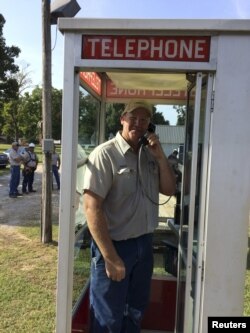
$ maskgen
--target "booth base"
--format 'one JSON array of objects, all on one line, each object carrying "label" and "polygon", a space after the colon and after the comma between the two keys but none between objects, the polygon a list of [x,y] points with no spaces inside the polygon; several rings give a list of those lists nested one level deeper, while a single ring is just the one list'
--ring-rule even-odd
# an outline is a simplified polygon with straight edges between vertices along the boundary
[{"label": "booth base", "polygon": [[[176,289],[177,283],[175,278],[169,277],[152,277],[150,304],[145,314],[142,324],[142,332],[147,333],[170,333],[174,332],[175,322],[176,298]],[[72,321],[72,333],[88,333],[89,327],[89,289],[87,288],[73,314]]]}]

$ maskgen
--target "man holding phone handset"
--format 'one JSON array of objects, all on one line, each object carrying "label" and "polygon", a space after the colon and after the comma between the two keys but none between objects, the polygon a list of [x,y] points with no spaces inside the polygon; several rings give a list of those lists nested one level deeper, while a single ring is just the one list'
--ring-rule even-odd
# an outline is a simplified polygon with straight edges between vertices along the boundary
[{"label": "man holding phone handset", "polygon": [[[114,138],[96,147],[90,155],[85,174],[84,191],[84,203],[88,226],[93,238],[92,247],[92,258],[90,292],[91,322],[90,333],[139,333],[141,320],[149,300],[150,286],[153,267],[152,236],[154,230],[158,224],[158,208],[159,192],[166,195],[172,195],[175,191],[175,177],[160,144],[157,134],[147,131],[152,115],[152,107],[146,103],[132,101],[125,108],[120,117],[122,129]],[[146,145],[140,143],[143,136],[147,138]]]}]

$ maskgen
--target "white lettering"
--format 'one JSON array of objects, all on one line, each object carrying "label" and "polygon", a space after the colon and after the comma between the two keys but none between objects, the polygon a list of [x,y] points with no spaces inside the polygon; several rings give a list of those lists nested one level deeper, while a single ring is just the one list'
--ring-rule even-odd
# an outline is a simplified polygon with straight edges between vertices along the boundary
[{"label": "white lettering", "polygon": [[221,323],[223,322],[219,323],[218,321],[212,321],[212,328],[247,328],[247,327],[246,323],[237,323],[230,321],[231,322]]},{"label": "white lettering", "polygon": [[114,57],[116,57],[120,58],[118,57],[122,58],[123,56],[123,54],[122,53],[118,53],[118,48],[117,43],[118,45],[118,41],[116,38],[114,41]]},{"label": "white lettering", "polygon": [[[192,59],[193,43],[193,41],[192,40],[188,41],[189,46],[184,40],[181,40],[180,45],[180,58],[184,58],[185,56],[186,54],[187,58],[188,58]],[[185,55],[184,54],[185,52]]]},{"label": "white lettering", "polygon": [[181,93],[181,91],[172,91],[173,98],[174,97],[180,97]]},{"label": "white lettering", "polygon": [[[165,56],[168,58],[175,58],[177,55],[178,45],[177,41],[173,40],[168,40],[167,42],[166,40],[165,47]],[[171,50],[171,44],[172,46],[172,53]]]},{"label": "white lettering", "polygon": [[138,42],[138,46],[137,57],[139,57],[139,59],[142,55],[143,51],[145,51],[149,49],[150,45],[148,40],[143,39],[139,39]]},{"label": "white lettering", "polygon": [[129,89],[128,91],[128,95],[133,96],[135,96],[137,94],[137,90],[135,89]]},{"label": "white lettering", "polygon": [[98,38],[93,38],[95,39],[90,39],[88,40],[91,45],[91,56],[95,56],[96,51],[95,53],[95,51],[96,43],[100,42],[100,39]]},{"label": "white lettering", "polygon": [[102,57],[111,57],[110,48],[111,39],[109,38],[110,39],[106,38],[108,39],[102,39],[101,42],[101,53]]},{"label": "white lettering", "polygon": [[126,41],[125,56],[126,57],[134,58],[135,56],[135,39],[129,39],[127,40]]},{"label": "white lettering", "polygon": [[112,95],[110,96],[114,95],[115,95],[115,96],[119,94],[119,90],[115,85],[111,85],[111,90],[109,91],[109,95]]},{"label": "white lettering", "polygon": [[157,97],[163,97],[164,95],[164,91],[156,90],[154,92],[153,90],[153,95]]},{"label": "white lettering", "polygon": [[195,41],[195,52],[194,57],[198,59],[203,59],[204,57],[204,45],[202,45],[206,43],[205,42],[204,40],[199,40]]},{"label": "white lettering", "polygon": [[[162,58],[163,54],[163,40],[160,40],[159,45],[160,46],[156,46],[155,44],[155,40],[152,40],[151,44],[150,57],[153,58]],[[154,53],[156,53],[157,50],[158,52],[158,56]]]},{"label": "white lettering", "polygon": [[202,61],[209,61],[209,45],[210,39],[207,37],[190,37],[186,36],[181,38],[159,36],[155,37],[153,36],[120,38],[119,36],[88,36],[84,39],[82,53],[83,57],[87,57],[99,59],[105,58],[108,59],[135,59],[152,60],[181,61],[185,60]]},{"label": "white lettering", "polygon": [[125,91],[124,89],[117,89],[117,93],[118,91],[117,95],[122,95],[126,92]]}]

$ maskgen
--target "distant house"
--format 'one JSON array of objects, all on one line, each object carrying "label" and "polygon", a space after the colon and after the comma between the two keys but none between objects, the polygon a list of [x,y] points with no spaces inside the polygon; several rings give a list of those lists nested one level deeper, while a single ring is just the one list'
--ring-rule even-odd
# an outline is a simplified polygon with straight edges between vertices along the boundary
[{"label": "distant house", "polygon": [[176,126],[160,125],[156,125],[156,133],[158,134],[161,144],[166,155],[167,156],[169,156],[175,148],[179,151],[180,146],[182,146],[182,148],[185,141],[185,127],[183,126]]}]

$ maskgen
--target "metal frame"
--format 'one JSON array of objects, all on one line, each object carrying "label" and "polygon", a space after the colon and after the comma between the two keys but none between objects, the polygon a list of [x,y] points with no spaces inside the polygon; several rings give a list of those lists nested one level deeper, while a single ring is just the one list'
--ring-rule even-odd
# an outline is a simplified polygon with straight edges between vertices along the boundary
[{"label": "metal frame", "polygon": [[[64,56],[65,60],[63,110],[62,167],[60,201],[60,224],[57,299],[57,321],[56,333],[69,333],[71,329],[73,260],[74,228],[75,194],[76,178],[74,172],[77,166],[77,150],[79,83],[78,71],[82,70],[102,72],[107,70],[114,71],[124,71],[128,69],[137,72],[144,71],[181,72],[217,72],[218,62],[223,73],[222,78],[226,79],[225,69],[229,68],[229,64],[223,66],[222,59],[216,59],[223,53],[219,47],[221,40],[220,34],[223,35],[223,47],[227,46],[225,39],[231,35],[244,37],[249,34],[250,20],[114,20],[78,19],[59,19],[59,28],[65,35],[65,43]],[[94,34],[101,33],[154,35],[159,34],[199,35],[206,34],[212,36],[211,40],[210,59],[209,63],[192,63],[145,61],[137,62],[132,61],[84,60],[80,59],[80,44],[81,35],[86,32]],[[200,209],[201,216],[205,216],[205,221],[214,224],[213,220],[216,215],[224,216],[221,209],[216,214],[212,208],[216,207],[215,201],[218,195],[211,199],[211,195],[215,194],[215,181],[218,177],[218,173],[211,175],[210,166],[215,169],[221,158],[217,159],[218,147],[209,155],[207,151],[203,157],[203,162],[207,160],[207,169],[202,171],[202,185],[209,181],[201,194],[204,202],[207,194],[208,198]],[[211,285],[216,279],[220,280],[217,273],[216,277],[209,278],[205,287],[202,280],[197,284],[196,294],[198,299],[197,309],[202,306],[205,297]],[[192,159],[192,174],[191,195],[192,199],[191,204],[193,209],[194,205],[195,186],[194,181],[196,173],[197,148]],[[199,137],[197,133],[199,120],[200,92],[197,91],[195,103],[195,138]],[[198,257],[199,269],[198,275],[201,280],[202,274],[203,253],[207,249],[202,250],[204,243],[200,242],[200,257]],[[209,234],[203,237],[207,227],[200,231],[200,240],[210,241],[213,234],[209,225]],[[242,188],[245,201],[250,198],[245,184],[241,181],[237,188]],[[225,93],[219,80],[218,82],[219,90],[221,95],[217,107],[223,103],[221,96]],[[204,314],[200,313],[203,318],[195,317],[195,327],[201,328],[200,319],[204,321]],[[247,209],[240,204],[238,198],[237,209],[241,207],[245,208],[240,216],[245,217]],[[207,315],[210,302],[206,300],[206,309],[198,310]],[[190,266],[192,256],[189,249],[186,265]],[[215,139],[221,138],[217,125],[215,129]],[[206,142],[209,142],[209,123],[206,129]],[[188,287],[191,282],[191,270],[189,266],[188,273]],[[232,163],[227,171],[227,175],[237,165]],[[249,88],[247,75],[243,74],[245,85]],[[250,167],[249,158],[244,163],[245,170]],[[188,324],[188,308],[185,313],[185,323]],[[208,265],[211,264],[212,252],[210,248]],[[197,79],[197,86],[201,87],[200,74]],[[222,123],[219,113],[216,117],[218,124]],[[192,209],[190,209],[189,222],[193,216]],[[238,235],[243,236],[243,225]],[[250,140],[250,135],[245,133],[245,138]],[[246,111],[242,114],[249,120]],[[245,55],[245,63],[250,64]],[[241,272],[243,266],[237,265]],[[239,249],[243,254],[243,245]],[[101,102],[102,111],[105,105]],[[104,113],[101,123],[104,123]],[[237,132],[231,139],[237,137]],[[211,78],[209,84],[211,92]],[[245,97],[244,92],[239,95]],[[246,105],[246,98],[242,104]],[[189,289],[186,289],[186,298]],[[190,228],[190,241],[192,232]],[[242,120],[237,124],[243,124]],[[236,289],[240,289],[238,283]],[[240,280],[242,280],[242,272],[241,273]],[[209,100],[206,105],[209,107]],[[233,186],[236,181],[232,181]]]},{"label": "metal frame", "polygon": [[[207,90],[206,98],[205,115],[205,121],[204,146],[202,160],[202,170],[200,190],[200,206],[199,217],[200,225],[199,223],[198,246],[198,254],[196,262],[197,267],[196,278],[195,300],[194,317],[194,326],[193,332],[199,332],[200,324],[200,315],[199,310],[201,306],[202,300],[201,301],[202,294],[201,290],[202,286],[204,265],[204,240],[205,224],[207,223],[206,214],[206,200],[208,192],[207,191],[207,181],[209,165],[209,151],[210,135],[211,113],[213,90],[214,77],[213,73],[208,75]],[[204,223],[200,222],[204,221]]]},{"label": "metal frame", "polygon": [[184,321],[184,333],[188,333],[189,327],[189,321],[190,305],[188,301],[190,297],[191,291],[192,274],[193,250],[193,245],[194,221],[195,201],[196,185],[197,167],[198,145],[199,128],[200,114],[201,96],[202,82],[202,73],[198,71],[196,78],[196,92],[195,97],[194,118],[192,148],[191,176],[190,191],[190,201],[188,223],[188,246],[187,257],[186,270],[187,274],[186,279],[185,298]]},{"label": "metal frame", "polygon": [[74,58],[74,35],[70,34],[65,40],[65,61],[64,84],[63,88],[65,93],[63,97],[63,104],[62,141],[61,190],[60,192],[59,229],[59,239],[58,266],[57,297],[56,331],[59,333],[70,332],[71,328],[72,295],[74,251],[74,240],[75,236],[74,229],[75,197],[76,179],[76,174],[71,171],[77,169],[77,147],[78,125],[79,93],[79,76],[74,69],[74,65],[70,60]]}]

